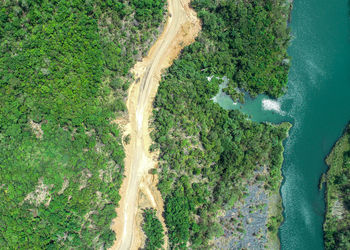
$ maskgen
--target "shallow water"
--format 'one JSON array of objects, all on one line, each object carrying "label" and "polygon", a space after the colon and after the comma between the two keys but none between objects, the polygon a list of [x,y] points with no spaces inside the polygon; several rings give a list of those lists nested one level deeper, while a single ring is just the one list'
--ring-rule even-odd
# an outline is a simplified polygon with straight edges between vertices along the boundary
[{"label": "shallow water", "polygon": [[279,100],[274,100],[265,95],[260,95],[254,99],[250,98],[246,93],[245,98],[245,103],[243,104],[233,102],[230,96],[221,90],[227,87],[228,79],[224,77],[222,82],[219,87],[219,92],[212,100],[217,103],[222,107],[227,110],[232,110],[237,109],[250,116],[253,121],[261,122],[265,121],[275,123],[279,123],[285,121],[292,121],[290,115],[283,109],[286,108],[288,101],[284,103]]},{"label": "shallow water", "polygon": [[323,249],[323,232],[322,227],[325,207],[323,190],[319,192],[318,187],[320,175],[327,170],[324,160],[334,144],[341,135],[345,126],[350,119],[350,54],[349,9],[347,0],[295,0],[292,15],[291,29],[293,38],[289,50],[289,54],[292,58],[291,70],[289,76],[288,90],[285,96],[277,100],[280,110],[265,110],[262,101],[268,97],[261,96],[242,105],[234,105],[226,98],[217,98],[218,104],[227,109],[240,109],[251,116],[252,120],[278,123],[282,121],[290,121],[294,124],[290,131],[290,135],[285,142],[285,159],[282,169],[284,179],[281,189],[284,208],[284,222],[279,230],[282,249],[305,249],[309,250],[318,249]]}]

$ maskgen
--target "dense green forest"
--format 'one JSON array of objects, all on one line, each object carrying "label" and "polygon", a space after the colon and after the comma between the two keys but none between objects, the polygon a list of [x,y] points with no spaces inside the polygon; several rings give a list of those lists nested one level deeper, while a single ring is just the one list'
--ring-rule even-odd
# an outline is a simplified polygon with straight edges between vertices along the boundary
[{"label": "dense green forest", "polygon": [[290,37],[287,25],[287,20],[289,13],[290,7],[285,0],[245,1],[241,0],[235,1],[193,0],[192,4],[202,21],[203,32],[192,49],[200,53],[202,62],[201,69],[209,75],[224,74],[231,80],[226,91],[235,99],[242,95],[236,88],[247,90],[253,97],[258,94],[265,93],[273,97],[277,97],[283,94],[286,88],[289,65],[289,58],[286,51]]},{"label": "dense green forest", "polygon": [[116,216],[115,209],[120,198],[118,192],[123,176],[123,164],[124,154],[121,144],[121,135],[117,126],[111,121],[125,112],[125,103],[126,91],[132,78],[129,72],[135,61],[145,54],[149,46],[158,33],[158,28],[164,16],[165,0],[150,1],[146,0],[94,0],[20,0],[16,1],[4,0],[0,2],[0,188],[0,247],[7,249],[89,249],[106,248],[114,241],[115,235],[110,228],[112,219]]},{"label": "dense green forest", "polygon": [[[192,4],[202,21],[202,31],[194,43],[183,50],[181,55],[163,76],[154,102],[153,123],[154,130],[151,136],[155,142],[150,150],[159,150],[159,167],[160,181],[158,186],[165,201],[165,219],[168,230],[169,244],[172,249],[205,249],[209,247],[209,240],[221,234],[222,230],[217,220],[218,212],[223,209],[230,209],[237,200],[241,198],[245,189],[242,185],[242,180],[253,176],[254,171],[263,165],[267,166],[268,174],[265,183],[266,189],[272,192],[278,192],[281,179],[281,171],[283,146],[282,142],[286,137],[291,124],[286,123],[278,125],[252,122],[247,116],[236,110],[227,112],[210,99],[217,94],[220,81],[214,77],[211,81],[206,80],[209,75],[226,76],[230,79],[228,91],[234,97],[240,94],[234,93],[236,87],[244,88],[253,96],[259,93],[266,93],[272,96],[278,96],[282,94],[286,84],[289,65],[284,62],[287,57],[286,52],[289,36],[287,25],[289,6],[285,6],[285,1],[233,1],[193,0]],[[269,229],[275,233],[281,220],[273,217]]]},{"label": "dense green forest", "polygon": [[348,124],[344,134],[339,140],[326,160],[327,164],[329,167],[326,177],[326,206],[327,204],[326,216],[324,224],[324,231],[325,249],[350,249],[350,170],[350,124]]},{"label": "dense green forest", "polygon": [[163,228],[161,223],[157,217],[156,212],[157,211],[151,208],[149,208],[144,210],[144,214],[143,215],[144,221],[142,227],[143,231],[144,231],[146,236],[146,240],[144,249],[147,250],[152,250],[161,249],[164,243],[164,235]]}]

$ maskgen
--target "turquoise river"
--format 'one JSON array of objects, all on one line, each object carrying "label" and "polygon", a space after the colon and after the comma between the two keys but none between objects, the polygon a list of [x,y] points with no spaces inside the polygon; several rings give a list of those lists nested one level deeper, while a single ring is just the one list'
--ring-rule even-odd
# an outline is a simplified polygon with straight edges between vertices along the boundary
[{"label": "turquoise river", "polygon": [[349,4],[348,0],[295,0],[290,27],[292,36],[289,52],[291,59],[291,68],[289,76],[288,90],[286,95],[274,101],[265,96],[260,96],[253,100],[248,100],[243,106],[234,104],[231,99],[221,93],[216,98],[217,102],[226,109],[240,109],[251,116],[253,120],[275,122],[288,121],[293,124],[290,135],[285,142],[284,164],[282,170],[284,179],[282,184],[281,191],[284,209],[284,221],[280,228],[279,233],[282,249],[295,250],[301,249],[310,250],[324,249],[322,226],[325,212],[324,191],[318,189],[320,176],[327,170],[324,160],[334,144],[342,133],[345,126],[350,119],[350,37]]}]

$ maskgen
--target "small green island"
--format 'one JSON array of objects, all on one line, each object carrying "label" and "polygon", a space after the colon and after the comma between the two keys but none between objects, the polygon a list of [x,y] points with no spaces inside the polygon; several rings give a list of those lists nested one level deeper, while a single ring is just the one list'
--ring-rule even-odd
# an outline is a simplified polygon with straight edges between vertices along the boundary
[{"label": "small green island", "polygon": [[338,141],[325,161],[329,167],[325,177],[326,185],[326,212],[324,226],[324,231],[325,249],[350,249],[350,171],[350,124],[348,124],[342,137]]}]

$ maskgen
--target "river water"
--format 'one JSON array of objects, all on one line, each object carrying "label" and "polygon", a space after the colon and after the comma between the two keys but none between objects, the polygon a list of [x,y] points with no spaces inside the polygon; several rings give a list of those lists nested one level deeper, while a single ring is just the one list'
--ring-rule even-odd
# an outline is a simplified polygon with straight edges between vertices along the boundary
[{"label": "river water", "polygon": [[323,249],[323,235],[322,226],[325,211],[324,190],[319,191],[318,186],[320,176],[327,170],[324,160],[334,144],[341,135],[350,117],[350,36],[349,5],[348,0],[295,0],[292,15],[291,27],[292,37],[289,54],[292,58],[287,93],[275,102],[262,95],[253,100],[248,100],[245,105],[235,104],[225,95],[218,96],[217,100],[220,105],[227,109],[240,109],[251,116],[252,120],[273,122],[290,121],[293,125],[290,132],[290,136],[285,141],[284,163],[282,169],[284,178],[281,189],[284,211],[284,220],[279,232],[282,249],[295,250],[302,249],[309,250]]}]

